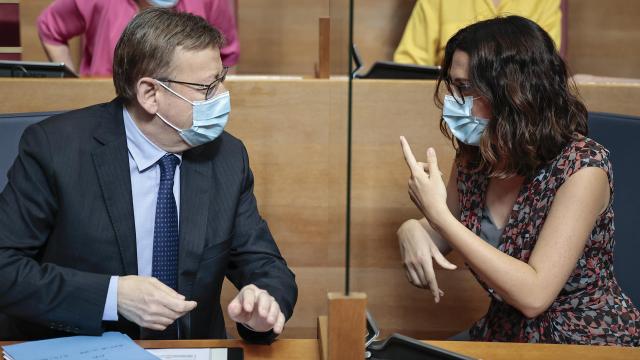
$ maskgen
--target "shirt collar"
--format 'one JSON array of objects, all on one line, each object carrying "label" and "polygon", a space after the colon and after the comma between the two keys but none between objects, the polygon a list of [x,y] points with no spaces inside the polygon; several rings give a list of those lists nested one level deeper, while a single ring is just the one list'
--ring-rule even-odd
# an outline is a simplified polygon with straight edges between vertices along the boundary
[{"label": "shirt collar", "polygon": [[[168,153],[160,148],[146,137],[141,131],[135,123],[130,114],[124,106],[123,109],[123,114],[128,150],[136,165],[139,172],[144,172],[159,161],[162,157]],[[183,155],[179,154],[172,154],[177,156],[181,160]]]}]

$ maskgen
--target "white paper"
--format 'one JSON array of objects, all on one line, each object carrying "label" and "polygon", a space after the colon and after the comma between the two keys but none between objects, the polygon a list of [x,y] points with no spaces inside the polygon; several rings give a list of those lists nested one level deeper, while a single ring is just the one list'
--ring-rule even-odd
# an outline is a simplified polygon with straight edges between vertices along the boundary
[{"label": "white paper", "polygon": [[147,349],[147,351],[158,357],[162,360],[227,360],[227,348],[168,348],[166,349]]}]

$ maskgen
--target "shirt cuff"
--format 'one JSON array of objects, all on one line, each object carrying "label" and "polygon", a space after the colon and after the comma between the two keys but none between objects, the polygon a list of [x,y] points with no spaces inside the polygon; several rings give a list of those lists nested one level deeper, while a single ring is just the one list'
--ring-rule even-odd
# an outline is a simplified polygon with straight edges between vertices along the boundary
[{"label": "shirt cuff", "polygon": [[108,288],[107,296],[104,308],[102,319],[104,321],[118,321],[117,304],[118,276],[111,276]]}]

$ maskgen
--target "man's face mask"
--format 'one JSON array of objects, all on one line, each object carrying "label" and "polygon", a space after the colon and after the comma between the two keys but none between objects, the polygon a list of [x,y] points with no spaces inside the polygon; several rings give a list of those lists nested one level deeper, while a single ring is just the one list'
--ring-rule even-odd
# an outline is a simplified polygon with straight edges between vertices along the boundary
[{"label": "man's face mask", "polygon": [[159,84],[178,97],[192,105],[192,110],[193,122],[191,127],[187,129],[180,129],[168,121],[158,113],[155,114],[165,123],[177,131],[181,138],[190,146],[195,147],[215,140],[222,132],[227,123],[230,110],[230,95],[228,91],[206,100],[192,102],[168,87],[158,80]]},{"label": "man's face mask", "polygon": [[157,7],[161,7],[166,8],[173,7],[177,4],[179,0],[145,0],[151,5]]},{"label": "man's face mask", "polygon": [[473,97],[469,96],[464,97],[464,101],[461,105],[452,95],[445,95],[443,107],[443,118],[454,136],[460,141],[468,145],[479,146],[480,140],[488,121],[488,120],[472,115]]}]

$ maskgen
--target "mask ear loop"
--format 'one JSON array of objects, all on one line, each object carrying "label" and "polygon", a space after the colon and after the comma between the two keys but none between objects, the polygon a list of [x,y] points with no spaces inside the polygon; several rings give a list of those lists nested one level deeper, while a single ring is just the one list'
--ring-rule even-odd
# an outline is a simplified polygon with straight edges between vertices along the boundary
[{"label": "mask ear loop", "polygon": [[187,99],[178,93],[171,89],[163,83],[161,81],[154,79],[154,80],[164,88],[173,94],[185,101],[192,105],[194,105],[193,102]]},{"label": "mask ear loop", "polygon": [[162,116],[158,113],[155,114],[163,121],[163,122],[171,127],[178,132],[182,132],[183,130],[178,128],[169,122]]},{"label": "mask ear loop", "polygon": [[[180,98],[187,102],[193,106],[193,103],[168,87],[165,84],[158,80],[154,79],[157,83],[170,92]],[[168,121],[161,115],[157,112],[156,113],[156,114],[163,122],[171,127],[179,133],[183,131],[183,129],[180,129]]]}]

